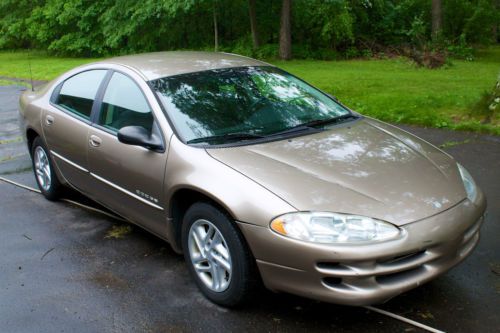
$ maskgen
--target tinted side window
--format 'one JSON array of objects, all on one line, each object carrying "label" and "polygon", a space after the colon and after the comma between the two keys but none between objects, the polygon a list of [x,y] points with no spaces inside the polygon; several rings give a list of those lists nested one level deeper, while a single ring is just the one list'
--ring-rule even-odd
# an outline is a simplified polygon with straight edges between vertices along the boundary
[{"label": "tinted side window", "polygon": [[90,119],[92,107],[99,86],[107,71],[108,70],[91,70],[76,75],[66,80],[63,84],[56,101],[56,104],[67,110],[80,116],[86,119]]},{"label": "tinted side window", "polygon": [[154,119],[150,108],[142,92],[132,79],[120,73],[115,72],[112,77],[107,87],[103,100],[99,117],[99,124],[116,132],[123,127],[130,126],[141,126],[151,132]]}]

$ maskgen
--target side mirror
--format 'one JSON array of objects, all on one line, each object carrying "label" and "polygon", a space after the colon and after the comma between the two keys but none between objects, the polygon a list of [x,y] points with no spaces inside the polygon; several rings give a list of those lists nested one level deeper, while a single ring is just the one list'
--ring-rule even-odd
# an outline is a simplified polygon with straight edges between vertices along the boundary
[{"label": "side mirror", "polygon": [[157,135],[151,134],[144,128],[140,126],[127,126],[119,129],[117,136],[119,141],[125,144],[132,145],[141,146],[151,150],[163,150],[163,145],[161,139]]}]

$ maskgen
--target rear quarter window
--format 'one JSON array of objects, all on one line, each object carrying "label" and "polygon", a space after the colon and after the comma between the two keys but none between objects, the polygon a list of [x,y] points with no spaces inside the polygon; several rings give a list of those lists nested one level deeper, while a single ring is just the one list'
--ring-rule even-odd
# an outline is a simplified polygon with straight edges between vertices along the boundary
[{"label": "rear quarter window", "polygon": [[63,83],[58,95],[55,100],[55,104],[71,113],[75,114],[88,120],[90,119],[92,108],[99,87],[103,79],[106,74],[107,70],[89,70],[75,75],[68,79]]}]

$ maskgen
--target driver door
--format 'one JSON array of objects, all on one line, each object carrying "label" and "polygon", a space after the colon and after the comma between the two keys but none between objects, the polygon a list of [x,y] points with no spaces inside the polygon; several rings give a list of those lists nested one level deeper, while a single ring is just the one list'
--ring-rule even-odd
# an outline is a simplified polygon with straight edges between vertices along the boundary
[{"label": "driver door", "polygon": [[127,145],[118,141],[117,136],[118,130],[126,126],[141,126],[151,133],[154,132],[161,137],[160,128],[154,117],[152,110],[142,91],[132,78],[115,70],[111,77],[100,102],[99,111],[89,132],[88,149],[88,162],[94,195],[96,199],[115,211],[157,234],[164,235],[166,226],[163,187],[167,155],[166,151],[154,151],[138,146]]}]

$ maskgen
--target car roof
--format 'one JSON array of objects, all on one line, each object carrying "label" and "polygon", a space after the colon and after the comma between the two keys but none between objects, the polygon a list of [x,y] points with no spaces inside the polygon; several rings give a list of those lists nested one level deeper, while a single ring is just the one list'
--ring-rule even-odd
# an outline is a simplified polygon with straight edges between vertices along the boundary
[{"label": "car roof", "polygon": [[217,52],[183,51],[167,51],[163,52],[145,53],[141,54],[116,57],[98,62],[104,64],[116,64],[132,68],[141,73],[148,81],[164,77],[207,70],[236,67],[255,66],[270,66],[267,63],[246,57],[233,54]]}]

